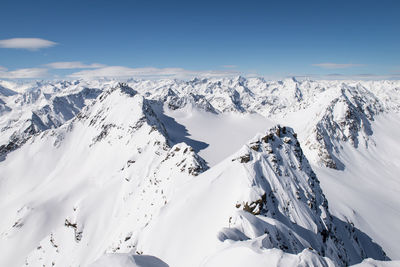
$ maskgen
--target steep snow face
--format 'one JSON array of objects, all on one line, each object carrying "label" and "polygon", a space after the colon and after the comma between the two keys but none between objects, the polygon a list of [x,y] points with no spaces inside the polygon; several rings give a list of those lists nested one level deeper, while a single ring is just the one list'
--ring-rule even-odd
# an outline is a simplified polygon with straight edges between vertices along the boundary
[{"label": "steep snow face", "polygon": [[356,149],[349,143],[344,145],[340,153],[340,159],[346,166],[345,172],[321,167],[313,167],[321,182],[321,186],[329,201],[331,212],[340,219],[351,222],[361,230],[371,236],[375,242],[381,245],[391,259],[400,259],[400,227],[399,223],[400,219],[400,181],[399,177],[400,169],[400,144],[398,140],[400,133],[400,113],[377,115],[371,125],[373,132],[368,147],[360,146]]},{"label": "steep snow face", "polygon": [[0,91],[0,137],[0,160],[4,160],[7,154],[23,144],[33,135],[45,130],[58,127],[75,117],[80,111],[84,107],[88,105],[101,93],[102,89],[98,88],[89,88],[87,84],[83,83],[61,82],[55,84],[49,83],[41,84],[31,88],[26,88],[26,91],[19,93],[6,89]]},{"label": "steep snow face", "polygon": [[146,100],[131,88],[121,84],[102,93],[92,105],[86,107],[70,122],[54,130],[48,130],[31,137],[21,148],[8,154],[7,159],[0,163],[0,209],[4,217],[0,225],[0,248],[2,252],[0,259],[0,266],[40,265],[85,266],[94,261],[105,252],[128,252],[133,250],[137,234],[158,212],[168,201],[173,192],[186,182],[206,169],[205,163],[187,144],[178,144],[171,148],[164,127],[155,114]]},{"label": "steep snow face", "polygon": [[[257,265],[267,262],[274,266],[326,266],[359,263],[365,257],[385,259],[382,249],[370,241],[378,242],[392,259],[399,259],[398,225],[400,210],[399,160],[398,138],[400,102],[400,81],[359,82],[355,81],[300,81],[293,79],[266,81],[262,79],[237,77],[232,79],[195,79],[191,81],[167,80],[141,81],[131,80],[125,85],[112,80],[36,82],[22,83],[0,81],[0,210],[3,219],[0,223],[0,266],[43,265],[87,266],[94,263],[132,266],[163,263],[151,256],[137,256],[132,254],[151,253],[173,266]],[[291,129],[276,128],[258,136],[232,156],[250,138],[277,123],[289,125],[298,132],[298,141]],[[382,262],[369,260],[365,264],[387,264]],[[318,180],[329,201],[329,210]],[[205,158],[211,169],[202,174],[208,167],[201,157]]]},{"label": "steep snow face", "polygon": [[353,87],[343,84],[339,96],[333,99],[325,110],[321,118],[313,128],[313,132],[306,142],[306,146],[316,153],[321,162],[327,167],[335,169],[344,169],[344,164],[339,160],[341,143],[349,141],[356,149],[360,143],[368,147],[368,140],[372,133],[371,123],[376,115],[384,111],[380,101],[369,91],[360,85]]},{"label": "steep snow face", "polygon": [[[295,134],[291,128],[277,126],[269,131],[265,136],[258,136],[236,154],[188,183],[171,201],[156,220],[152,222],[139,239],[138,250],[157,256],[174,266],[197,266],[202,263],[206,265],[210,259],[210,265],[228,263],[230,259],[222,255],[245,251],[244,247],[263,253],[272,253],[269,249],[278,248],[284,252],[294,254],[305,253],[310,257],[307,262],[317,262],[321,265],[331,263],[318,255],[326,256],[339,265],[344,266],[359,262],[364,258],[371,257],[382,260],[387,259],[383,250],[367,236],[350,224],[333,217],[328,210],[328,203],[319,186],[319,182],[304,155]],[[252,253],[244,253],[246,259],[250,259]],[[307,253],[302,250],[309,249],[318,253]],[[289,261],[295,262],[300,260],[293,256]]]}]

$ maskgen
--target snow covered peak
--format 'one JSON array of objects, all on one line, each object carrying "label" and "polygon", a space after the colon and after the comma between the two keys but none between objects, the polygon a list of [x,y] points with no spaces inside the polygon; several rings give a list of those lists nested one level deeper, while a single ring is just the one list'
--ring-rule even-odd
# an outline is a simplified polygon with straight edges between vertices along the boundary
[{"label": "snow covered peak", "polygon": [[[259,136],[245,147],[241,156],[234,160],[242,163],[246,163],[246,168],[251,170],[252,177],[255,181],[254,192],[248,195],[254,196],[258,195],[257,199],[249,199],[245,204],[238,203],[239,206],[254,214],[258,214],[265,213],[266,216],[274,218],[278,214],[282,213],[285,217],[289,218],[291,222],[315,231],[322,230],[324,224],[317,223],[320,219],[321,214],[326,215],[327,202],[323,195],[318,183],[317,179],[302,151],[296,135],[291,127],[282,127],[278,125],[269,130],[265,136]],[[276,204],[269,207],[264,207],[265,203]],[[268,187],[259,186],[264,184]]]},{"label": "snow covered peak", "polygon": [[166,157],[163,161],[167,161],[173,159],[174,165],[181,169],[179,170],[190,175],[196,176],[208,169],[206,162],[194,152],[193,148],[184,143],[178,143],[171,148]]},{"label": "snow covered peak", "polygon": [[0,85],[0,96],[11,96],[16,94],[18,93],[10,89],[4,87]]},{"label": "snow covered peak", "polygon": [[[373,242],[366,232],[382,244],[391,257],[396,254],[396,242],[386,240],[396,232],[395,219],[389,224],[370,217],[381,210],[396,210],[398,157],[393,152],[397,131],[388,123],[399,124],[400,83],[396,81],[365,82],[341,81],[301,81],[294,79],[268,81],[258,78],[200,78],[190,81],[170,80],[130,80],[126,83],[109,80],[46,81],[25,83],[0,82],[0,211],[4,219],[0,223],[0,266],[40,265],[83,266],[107,264],[132,264],[140,266],[152,262],[162,266],[238,266],[270,263],[277,266],[345,266],[369,257],[379,260],[387,259],[381,247]],[[357,155],[357,168],[347,169],[353,162],[350,156]],[[223,150],[208,167],[205,160]],[[381,120],[388,112],[393,118],[383,125]],[[351,201],[331,199],[332,192]],[[384,151],[383,156],[374,155],[375,151]],[[376,130],[385,133],[379,140]],[[264,132],[247,142],[258,131]],[[360,214],[370,216],[365,222]],[[369,204],[362,203],[371,196]]]},{"label": "snow covered peak", "polygon": [[341,142],[350,142],[352,146],[357,147],[360,143],[368,147],[368,142],[372,134],[371,123],[376,115],[381,113],[385,110],[378,98],[371,92],[359,84],[355,86],[350,86],[343,83],[340,91],[340,95],[332,100],[322,113],[322,117],[318,120],[313,129],[313,133],[308,138],[306,143],[314,153],[316,153],[321,162],[326,166],[335,169],[339,169],[343,170],[345,166],[340,159],[339,151],[341,147]]},{"label": "snow covered peak", "polygon": [[[186,184],[169,203],[157,219],[151,223],[139,240],[138,249],[142,252],[157,256],[166,262],[175,266],[197,266],[201,263],[207,266],[207,259],[219,258],[221,264],[228,264],[229,258],[219,257],[219,253],[235,248],[245,248],[263,253],[270,253],[269,249],[278,248],[286,253],[301,254],[305,248],[318,252],[309,256],[318,261],[328,262],[316,254],[327,257],[338,265],[343,266],[360,261],[367,256],[379,259],[386,259],[385,253],[364,234],[350,224],[339,220],[330,214],[327,201],[320,188],[318,180],[304,155],[292,128],[276,126],[263,135],[259,135],[231,157]],[[251,259],[241,259],[242,263]]]},{"label": "snow covered peak", "polygon": [[104,138],[112,128],[116,129],[118,131],[125,131],[125,133],[122,137],[129,133],[133,133],[141,128],[143,125],[151,128],[150,133],[155,130],[166,138],[163,142],[164,143],[168,144],[168,140],[166,130],[155,114],[147,100],[145,99],[134,90],[125,84],[120,84],[106,91],[104,91],[92,105],[85,108],[75,119],[88,121],[88,126],[104,129],[99,135],[99,139]]},{"label": "snow covered peak", "polygon": [[137,93],[137,91],[128,86],[126,83],[119,83],[115,86],[110,88],[111,89],[105,90],[102,95],[101,97],[100,95],[100,100],[102,100],[108,96],[109,95],[116,91],[120,92],[118,93],[123,93],[131,97],[135,96]]},{"label": "snow covered peak", "polygon": [[[105,252],[128,252],[133,250],[138,234],[158,213],[179,187],[207,169],[205,162],[187,144],[178,144],[171,148],[166,131],[146,99],[125,85],[118,85],[109,90],[105,90],[93,103],[83,108],[75,118],[55,129],[49,129],[32,136],[19,148],[8,154],[6,159],[0,163],[0,202],[8,208],[4,212],[5,219],[0,225],[0,249],[8,256],[0,257],[0,265],[13,266],[25,264],[35,266],[41,265],[86,266],[93,262]],[[15,257],[11,252],[19,246],[19,256]],[[24,245],[17,245],[23,237]]]},{"label": "snow covered peak", "polygon": [[53,129],[58,127],[75,117],[83,108],[91,103],[100,93],[101,89],[93,89],[85,87],[80,88],[65,92],[56,91],[55,93],[44,93],[43,88],[39,88],[22,93],[9,95],[2,100],[0,98],[0,112],[1,116],[0,123],[0,160],[5,158],[8,153],[18,148],[34,135],[48,129]]}]

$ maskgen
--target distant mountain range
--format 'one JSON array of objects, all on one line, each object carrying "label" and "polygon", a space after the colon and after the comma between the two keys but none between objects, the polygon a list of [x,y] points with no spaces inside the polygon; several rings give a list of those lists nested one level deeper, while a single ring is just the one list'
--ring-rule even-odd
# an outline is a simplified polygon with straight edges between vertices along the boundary
[{"label": "distant mountain range", "polygon": [[305,266],[347,266],[361,263],[361,266],[395,266],[400,264],[400,140],[400,81],[299,81],[293,78],[280,81],[238,77],[221,79],[165,80],[93,80],[22,82],[0,81],[0,213],[0,266]]}]

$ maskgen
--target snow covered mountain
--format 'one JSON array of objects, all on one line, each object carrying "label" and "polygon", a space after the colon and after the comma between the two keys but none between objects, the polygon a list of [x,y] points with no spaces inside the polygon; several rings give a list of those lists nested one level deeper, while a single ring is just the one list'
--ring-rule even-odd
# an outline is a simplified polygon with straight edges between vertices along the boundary
[{"label": "snow covered mountain", "polygon": [[315,81],[288,79],[281,81],[266,81],[262,79],[237,77],[221,79],[167,80],[129,80],[124,83],[112,80],[49,81],[22,83],[0,81],[0,209],[4,218],[0,223],[0,266],[110,266],[263,266],[267,261],[272,266],[345,266],[359,263],[371,257],[375,262],[399,259],[400,213],[400,180],[397,174],[400,170],[400,143],[397,139],[400,122],[400,81]]},{"label": "snow covered mountain", "polygon": [[[331,215],[328,208],[328,203],[319,186],[319,182],[303,153],[292,129],[285,127],[275,126],[264,136],[258,136],[238,152],[188,184],[181,190],[166,208],[155,223],[146,229],[139,242],[138,249],[144,253],[158,255],[174,266],[231,266],[235,264],[231,257],[222,256],[230,250],[240,252],[255,248],[259,251],[277,248],[286,253],[297,254],[310,249],[311,255],[297,255],[310,264],[315,261],[322,265],[332,263],[325,256],[342,266],[357,263],[368,257],[383,260],[387,259],[384,252],[365,235],[349,223],[341,221]],[[246,255],[247,259],[239,259],[242,264],[254,256],[250,253]]]},{"label": "snow covered mountain", "polygon": [[[1,117],[0,126],[0,160],[4,159],[7,153],[16,149],[27,141],[33,134],[49,129],[59,127],[67,121],[75,117],[80,111],[84,107],[96,98],[103,91],[99,88],[89,88],[84,83],[63,81],[63,82],[54,84],[50,83],[35,83],[28,86],[23,93],[18,93],[10,89],[5,88],[0,85],[0,113]],[[7,83],[5,84],[14,89],[16,85],[11,86]]]},{"label": "snow covered mountain", "polygon": [[191,148],[184,144],[180,144],[170,147],[164,127],[157,118],[146,100],[132,89],[122,85],[103,92],[93,104],[84,108],[73,120],[54,130],[49,130],[32,136],[28,142],[18,150],[8,155],[1,167],[1,204],[4,217],[1,224],[1,249],[4,253],[0,260],[2,266],[30,265],[34,266],[51,264],[70,266],[87,265],[106,251],[125,251],[131,249],[135,238],[134,234],[147,224],[160,208],[167,203],[172,192],[188,179],[206,169],[205,162],[195,154]]}]

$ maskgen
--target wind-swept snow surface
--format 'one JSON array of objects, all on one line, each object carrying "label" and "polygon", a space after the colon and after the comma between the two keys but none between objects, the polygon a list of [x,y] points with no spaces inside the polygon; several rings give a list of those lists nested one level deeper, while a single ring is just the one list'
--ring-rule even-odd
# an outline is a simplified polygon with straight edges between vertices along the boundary
[{"label": "wind-swept snow surface", "polygon": [[[258,249],[260,254],[265,249],[278,248],[285,252],[297,254],[306,249],[317,251],[320,255],[328,257],[339,265],[347,265],[359,262],[364,258],[371,257],[382,260],[386,259],[384,252],[372,240],[349,223],[341,221],[329,214],[328,203],[319,186],[319,182],[311,168],[301,149],[293,129],[278,126],[273,128],[264,136],[258,136],[236,154],[232,156],[190,182],[182,189],[163,211],[158,219],[154,220],[139,239],[138,249],[145,253],[155,255],[175,266],[197,266],[207,262],[207,258],[212,257],[220,251],[227,251],[229,246],[245,246],[249,248]],[[321,261],[326,263],[316,252],[310,261]],[[294,263],[299,259],[292,259]]]},{"label": "wind-swept snow surface", "polygon": [[195,154],[191,148],[184,144],[178,144],[171,148],[166,137],[166,132],[145,99],[129,87],[120,86],[104,92],[93,105],[87,107],[74,120],[55,130],[46,131],[33,137],[22,147],[14,153],[10,153],[0,167],[1,184],[0,193],[2,214],[0,247],[3,252],[0,262],[2,266],[55,264],[66,266],[88,265],[106,251],[115,252],[132,250],[136,232],[146,225],[162,206],[168,201],[170,194],[190,177],[203,171],[206,167],[204,161]]},{"label": "wind-swept snow surface", "polygon": [[346,165],[346,171],[336,171],[323,168],[315,168],[316,172],[322,183],[322,187],[327,196],[331,201],[331,210],[339,217],[346,221],[350,221],[372,237],[375,241],[383,246],[388,254],[397,259],[399,258],[400,244],[400,219],[399,215],[400,199],[400,144],[397,140],[400,136],[400,114],[386,114],[376,118],[372,125],[374,142],[370,143],[368,147],[362,146],[356,150],[347,145],[341,153],[341,158]]},{"label": "wind-swept snow surface", "polygon": [[157,258],[153,256],[141,255],[132,255],[121,253],[111,253],[102,255],[97,261],[90,265],[90,267],[109,267],[113,266],[122,267],[168,267],[168,265]]},{"label": "wind-swept snow surface", "polygon": [[266,81],[262,79],[237,77],[220,79],[168,80],[129,80],[123,83],[113,80],[44,81],[27,83],[0,81],[0,237],[0,266],[314,266],[345,266],[355,264],[363,266],[395,266],[400,258],[400,157],[400,81],[316,81],[289,79],[281,81]]}]

